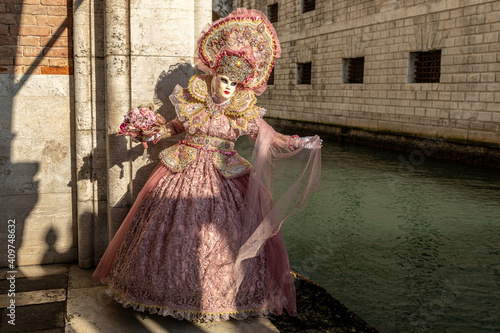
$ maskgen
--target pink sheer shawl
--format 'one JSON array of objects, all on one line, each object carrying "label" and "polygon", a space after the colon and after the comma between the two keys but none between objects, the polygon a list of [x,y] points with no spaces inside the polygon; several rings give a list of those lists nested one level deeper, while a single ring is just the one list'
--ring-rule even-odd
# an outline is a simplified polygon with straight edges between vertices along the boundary
[{"label": "pink sheer shawl", "polygon": [[[287,218],[305,208],[310,195],[320,189],[321,169],[321,142],[318,136],[311,137],[307,143],[312,149],[300,148],[292,150],[280,138],[281,134],[277,132],[261,118],[259,125],[259,131],[252,158],[253,171],[250,175],[244,205],[240,213],[241,219],[246,227],[243,231],[243,237],[245,241],[239,250],[235,264],[235,278],[238,289],[246,273],[244,261],[257,255],[261,248],[265,245],[266,259],[274,264],[270,266],[276,281],[288,300],[281,302],[291,315],[296,315],[295,298],[295,293],[286,250],[280,231],[281,226]],[[256,218],[261,221],[256,228],[253,222]],[[275,299],[275,303],[279,305],[280,300]],[[267,291],[273,291],[269,285]]]}]

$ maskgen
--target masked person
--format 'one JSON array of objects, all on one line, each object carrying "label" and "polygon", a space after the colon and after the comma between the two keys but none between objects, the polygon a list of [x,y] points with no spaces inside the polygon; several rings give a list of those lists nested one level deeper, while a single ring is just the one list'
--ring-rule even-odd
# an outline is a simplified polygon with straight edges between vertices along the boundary
[{"label": "masked person", "polygon": [[[281,314],[285,307],[290,315],[296,315],[295,292],[285,245],[280,229],[284,220],[306,204],[308,195],[319,188],[321,141],[318,136],[308,137],[288,136],[276,132],[263,119],[266,110],[256,105],[256,95],[262,94],[266,88],[266,82],[281,51],[275,30],[264,14],[255,10],[239,9],[206,27],[199,39],[195,56],[197,67],[206,73],[191,78],[186,89],[177,85],[170,98],[176,109],[177,117],[163,126],[162,137],[169,137],[186,131],[185,139],[159,153],[161,161],[148,180],[94,272],[93,278],[108,285],[108,292],[118,301],[137,310],[188,320],[214,320],[243,319],[253,315]],[[234,150],[234,142],[243,134],[255,141],[252,165]],[[286,184],[279,196],[271,197],[274,180],[283,180]]]}]

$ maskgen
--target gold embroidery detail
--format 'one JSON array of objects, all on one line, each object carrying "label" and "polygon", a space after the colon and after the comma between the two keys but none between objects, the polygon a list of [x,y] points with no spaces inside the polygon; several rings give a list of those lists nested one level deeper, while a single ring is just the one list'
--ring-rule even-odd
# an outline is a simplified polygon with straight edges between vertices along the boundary
[{"label": "gold embroidery detail", "polygon": [[196,159],[197,155],[197,150],[196,148],[181,144],[177,144],[161,151],[159,155],[161,162],[167,167],[171,170],[175,172],[179,172],[183,170],[187,166]]},{"label": "gold embroidery detail", "polygon": [[206,75],[193,75],[188,83],[188,90],[191,95],[203,103],[207,97],[209,92],[209,88],[211,84],[212,76],[204,74]]},{"label": "gold embroidery detail", "polygon": [[186,135],[185,139],[188,143],[196,146],[203,149],[210,150],[219,150],[229,152],[234,149],[234,141],[226,140],[221,138],[205,135]]},{"label": "gold embroidery detail", "polygon": [[233,178],[238,177],[247,173],[251,170],[252,167],[251,164],[238,154],[233,155],[229,156],[221,153],[214,153],[214,163],[221,173],[225,178]]},{"label": "gold embroidery detail", "polygon": [[[207,122],[210,117],[208,98],[210,83],[211,85],[212,76],[204,74],[202,75],[194,75],[189,81],[187,89],[184,89],[175,96],[182,103],[179,112],[180,120],[184,121],[188,120],[189,127],[203,127]],[[230,102],[223,112],[229,119],[231,125],[235,128],[246,131],[249,120],[259,117],[259,107],[255,106],[257,100],[253,91],[246,90],[236,92],[232,97]],[[215,112],[214,116],[219,115]]]}]

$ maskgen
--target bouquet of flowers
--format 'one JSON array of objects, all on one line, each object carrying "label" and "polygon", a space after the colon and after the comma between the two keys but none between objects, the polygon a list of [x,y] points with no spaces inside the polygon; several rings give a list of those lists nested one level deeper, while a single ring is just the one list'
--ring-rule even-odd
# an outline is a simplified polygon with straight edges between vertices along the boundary
[{"label": "bouquet of flowers", "polygon": [[153,106],[143,107],[145,106],[140,106],[129,111],[124,117],[124,121],[120,126],[120,130],[117,135],[123,135],[130,136],[136,142],[142,142],[143,146],[147,149],[147,141],[152,141],[156,144],[160,138],[167,135],[168,133],[165,126],[165,118],[153,110]]}]

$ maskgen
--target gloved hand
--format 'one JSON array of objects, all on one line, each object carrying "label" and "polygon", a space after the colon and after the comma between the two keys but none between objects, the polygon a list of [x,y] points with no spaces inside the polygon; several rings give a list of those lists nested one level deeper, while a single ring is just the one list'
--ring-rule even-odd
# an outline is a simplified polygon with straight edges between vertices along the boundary
[{"label": "gloved hand", "polygon": [[321,148],[323,142],[324,141],[320,139],[320,145],[318,146],[316,142],[317,141],[313,141],[314,136],[307,136],[305,137],[300,137],[297,144],[298,148],[303,148],[310,149],[317,148]]}]

